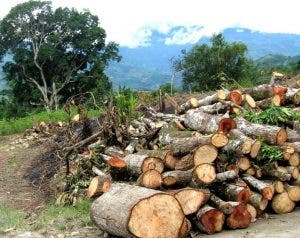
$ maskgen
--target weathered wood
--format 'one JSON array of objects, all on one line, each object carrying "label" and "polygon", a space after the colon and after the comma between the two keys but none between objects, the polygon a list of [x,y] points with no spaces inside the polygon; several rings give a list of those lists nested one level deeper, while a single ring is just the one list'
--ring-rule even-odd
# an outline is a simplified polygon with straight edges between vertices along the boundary
[{"label": "weathered wood", "polygon": [[170,191],[178,201],[180,204],[182,208],[185,215],[189,215],[194,213],[198,211],[200,207],[204,205],[208,200],[210,196],[210,194],[209,190],[203,189],[187,188],[183,188],[183,189],[172,191]]},{"label": "weathered wood", "polygon": [[177,185],[185,186],[189,184],[191,182],[193,175],[193,169],[191,169],[186,171],[178,170],[168,171],[163,173],[162,175],[163,179],[163,185],[169,187],[171,187]]},{"label": "weathered wood", "polygon": [[271,204],[273,211],[279,214],[292,212],[291,211],[294,209],[295,206],[295,203],[290,199],[287,192],[282,192],[284,193],[276,194],[274,197]]},{"label": "weathered wood", "polygon": [[143,172],[137,180],[137,184],[144,187],[153,189],[157,189],[158,188],[162,185],[163,181],[161,173],[154,169],[149,170],[145,171],[147,172]]},{"label": "weathered wood", "polygon": [[217,209],[208,205],[206,205],[200,209],[199,210],[196,215],[194,220],[194,223],[199,230],[208,234],[213,234],[222,230],[224,222],[225,222],[225,217],[223,213]]},{"label": "weathered wood", "polygon": [[242,177],[243,180],[251,187],[255,189],[261,193],[265,199],[270,200],[271,200],[274,194],[272,187],[268,184],[263,182],[264,181],[259,180],[254,177],[253,176],[244,174]]},{"label": "weathered wood", "polygon": [[285,141],[286,143],[287,137],[287,133],[285,129],[280,127],[265,125],[261,124],[251,123],[247,121],[244,118],[240,117],[235,119],[237,120],[236,121],[238,129],[245,134],[252,138],[257,138],[261,137],[262,138],[268,143],[272,145],[283,145]]},{"label": "weathered wood", "polygon": [[160,237],[178,237],[185,217],[180,204],[174,196],[158,191],[128,184],[116,183],[112,185],[111,189],[96,200],[94,202],[91,206],[91,220],[98,225],[100,229],[113,235],[124,237],[147,237],[151,238]]},{"label": "weathered wood", "polygon": [[231,171],[227,171],[219,173],[216,174],[216,181],[218,182],[222,182],[230,180],[232,180],[238,177],[238,173],[234,170],[229,170]]}]

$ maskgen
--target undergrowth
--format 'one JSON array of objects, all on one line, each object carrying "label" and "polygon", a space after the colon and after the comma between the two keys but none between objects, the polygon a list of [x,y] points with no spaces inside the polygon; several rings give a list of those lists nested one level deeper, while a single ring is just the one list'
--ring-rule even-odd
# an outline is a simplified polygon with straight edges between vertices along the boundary
[{"label": "undergrowth", "polygon": [[28,225],[27,224],[25,219],[26,217],[26,213],[24,212],[18,211],[13,208],[9,207],[10,206],[2,205],[0,203],[0,233],[3,232],[8,229],[15,229],[22,230],[26,229]]},{"label": "undergrowth", "polygon": [[[60,110],[49,113],[43,111],[43,112],[32,113],[27,115],[26,117],[8,120],[1,120],[0,123],[0,136],[14,134],[22,132],[29,128],[31,128],[36,125],[40,122],[43,121],[47,123],[52,122],[58,121],[67,122],[68,120],[68,114],[62,109]],[[87,114],[89,118],[90,117],[95,116],[100,114],[99,110],[88,110]],[[74,107],[71,114],[73,116],[77,114],[77,112]]]},{"label": "undergrowth", "polygon": [[260,163],[263,164],[270,163],[278,161],[283,160],[283,153],[281,149],[277,147],[271,146],[264,143],[263,142],[258,156],[258,158]]}]

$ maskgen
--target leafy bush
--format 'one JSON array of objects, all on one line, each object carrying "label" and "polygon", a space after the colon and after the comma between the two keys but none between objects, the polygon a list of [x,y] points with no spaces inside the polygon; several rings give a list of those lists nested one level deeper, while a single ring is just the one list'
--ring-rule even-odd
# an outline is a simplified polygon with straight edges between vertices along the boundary
[{"label": "leafy bush", "polygon": [[286,123],[289,121],[295,121],[300,120],[300,113],[296,112],[290,108],[281,107],[273,106],[272,104],[272,106],[261,112],[257,114],[250,111],[246,111],[245,115],[244,113],[244,118],[250,122],[266,124],[273,125],[281,125]]},{"label": "leafy bush", "polygon": [[267,144],[262,143],[262,145],[258,156],[260,163],[269,163],[281,160],[283,160],[283,152],[278,147],[266,145]]}]

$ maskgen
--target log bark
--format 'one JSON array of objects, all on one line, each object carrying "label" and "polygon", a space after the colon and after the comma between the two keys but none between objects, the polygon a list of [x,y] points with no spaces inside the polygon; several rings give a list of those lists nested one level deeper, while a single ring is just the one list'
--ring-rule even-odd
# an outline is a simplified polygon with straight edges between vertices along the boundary
[{"label": "log bark", "polygon": [[299,142],[300,140],[300,133],[298,131],[292,130],[288,128],[287,129],[287,142]]},{"label": "log bark", "polygon": [[[238,145],[238,149],[240,152],[240,154],[248,154],[251,152],[252,146],[252,145],[255,141],[237,129],[234,129],[230,131],[229,136],[232,140],[233,141],[235,141],[235,143],[232,142],[232,145]],[[229,145],[228,144],[225,146],[228,151],[233,152]],[[239,141],[240,141],[240,143],[236,142]],[[237,146],[233,146],[233,148],[235,147]]]},{"label": "log bark", "polygon": [[246,175],[246,174],[242,176],[242,179],[251,187],[255,189],[261,193],[265,199],[270,200],[271,200],[274,194],[272,187],[268,184],[263,182],[264,181],[259,180],[254,177],[250,175]]},{"label": "log bark", "polygon": [[300,200],[300,186],[295,185],[293,186],[290,185],[286,183],[285,182],[284,186],[289,197],[293,202],[299,202]]},{"label": "log bark", "polygon": [[102,230],[107,232],[110,234],[123,237],[166,237],[179,237],[181,228],[184,222],[185,216],[179,203],[174,196],[158,191],[141,187],[125,184],[117,183],[112,186],[110,190],[97,199],[91,206],[91,218]]},{"label": "log bark", "polygon": [[193,155],[194,163],[195,166],[202,164],[208,163],[212,163],[217,157],[218,156],[218,152],[216,148],[212,145],[202,145],[195,150]]},{"label": "log bark", "polygon": [[263,168],[262,171],[263,175],[267,176],[268,177],[274,178],[281,181],[289,181],[291,179],[291,175],[284,169],[279,168],[275,169]]},{"label": "log bark", "polygon": [[262,211],[265,210],[268,204],[268,200],[264,198],[263,197],[261,194],[251,191],[250,196],[250,198],[249,203],[255,207],[256,208]]},{"label": "log bark", "polygon": [[232,180],[238,177],[238,173],[236,171],[232,170],[228,171],[227,171],[219,173],[216,174],[216,182],[222,182],[230,180]]},{"label": "log bark", "polygon": [[199,230],[208,234],[213,234],[222,230],[225,221],[225,217],[223,213],[217,209],[208,205],[206,205],[200,209],[199,210],[196,215],[194,220],[194,223]]},{"label": "log bark", "polygon": [[171,187],[177,185],[185,186],[189,184],[191,182],[193,175],[193,169],[189,169],[191,170],[184,171],[180,170],[176,170],[165,172],[162,174],[163,180],[163,185],[167,187]]},{"label": "log bark", "polygon": [[181,170],[185,171],[193,168],[194,166],[193,155],[189,154],[185,156],[180,159],[178,159],[175,166],[175,170]]},{"label": "log bark", "polygon": [[137,184],[143,187],[154,189],[160,188],[163,182],[162,176],[161,173],[156,170],[152,169],[150,170],[145,171],[147,172],[143,172],[137,180]]},{"label": "log bark", "polygon": [[243,90],[243,92],[251,95],[256,101],[261,100],[267,98],[273,97],[274,95],[273,89],[272,85],[267,84],[263,84],[256,87],[248,88]]},{"label": "log bark", "polygon": [[276,194],[274,197],[271,204],[273,211],[279,214],[292,212],[291,211],[294,209],[295,206],[295,203],[290,199],[287,192],[282,192],[284,193]]},{"label": "log bark", "polygon": [[251,123],[247,121],[244,118],[240,117],[236,119],[236,122],[239,130],[248,136],[255,139],[260,137],[262,138],[268,143],[272,145],[283,145],[285,141],[286,143],[287,137],[287,133],[285,129],[280,127],[265,125],[261,124]]},{"label": "log bark", "polygon": [[284,183],[282,181],[272,180],[263,180],[263,182],[264,182],[271,185],[273,188],[274,189],[274,193],[281,193],[285,191],[284,187]]},{"label": "log bark", "polygon": [[164,165],[168,168],[170,169],[174,169],[175,168],[176,160],[173,155],[173,154],[172,150],[140,150],[137,154],[141,155],[145,155],[149,157],[157,158],[163,161]]},{"label": "log bark", "polygon": [[188,188],[178,190],[174,191],[170,191],[178,201],[180,204],[182,208],[185,215],[189,215],[194,213],[198,211],[200,208],[202,206],[207,202],[210,196],[210,194],[209,190],[202,189]]},{"label": "log bark", "polygon": [[122,149],[116,146],[111,146],[106,148],[105,147],[104,153],[107,155],[114,157],[124,157],[125,155]]}]

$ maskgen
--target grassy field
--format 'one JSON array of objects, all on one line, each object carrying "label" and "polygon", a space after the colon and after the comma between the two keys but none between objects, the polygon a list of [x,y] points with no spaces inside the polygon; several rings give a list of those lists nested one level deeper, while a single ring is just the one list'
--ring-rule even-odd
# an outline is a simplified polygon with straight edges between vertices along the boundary
[{"label": "grassy field", "polygon": [[[62,110],[61,110],[56,111],[51,113],[43,112],[34,113],[30,114],[25,117],[21,118],[8,120],[4,120],[0,121],[0,136],[8,135],[22,132],[29,128],[31,128],[35,125],[42,121],[49,123],[47,122],[61,121],[65,122],[69,120],[68,116],[66,112]],[[99,110],[89,110],[87,113],[89,117],[99,115]],[[71,116],[73,116],[77,113],[75,109],[72,112]]]}]

